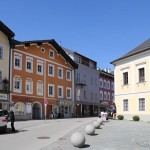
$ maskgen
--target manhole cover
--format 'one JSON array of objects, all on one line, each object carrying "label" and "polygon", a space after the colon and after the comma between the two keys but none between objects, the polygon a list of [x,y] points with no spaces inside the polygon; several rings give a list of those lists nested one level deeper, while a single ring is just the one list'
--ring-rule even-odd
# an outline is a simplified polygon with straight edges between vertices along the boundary
[{"label": "manhole cover", "polygon": [[43,136],[39,137],[36,138],[40,139],[49,139],[51,137],[46,136]]},{"label": "manhole cover", "polygon": [[67,140],[64,138],[59,138],[59,140]]}]

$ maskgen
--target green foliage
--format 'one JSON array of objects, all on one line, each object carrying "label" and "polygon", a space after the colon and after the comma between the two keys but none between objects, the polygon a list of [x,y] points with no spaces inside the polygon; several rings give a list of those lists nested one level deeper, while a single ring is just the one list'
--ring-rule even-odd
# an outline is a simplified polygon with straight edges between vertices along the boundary
[{"label": "green foliage", "polygon": [[133,121],[139,121],[140,119],[140,117],[138,116],[133,116]]},{"label": "green foliage", "polygon": [[123,115],[119,115],[117,116],[118,120],[123,120],[124,118],[124,116]]}]

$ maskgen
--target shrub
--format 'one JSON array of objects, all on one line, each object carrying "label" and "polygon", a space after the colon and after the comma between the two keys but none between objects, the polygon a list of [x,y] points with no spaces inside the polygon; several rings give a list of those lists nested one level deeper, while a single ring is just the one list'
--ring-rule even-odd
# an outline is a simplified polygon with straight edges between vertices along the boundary
[{"label": "shrub", "polygon": [[138,116],[133,116],[133,121],[139,121],[140,119],[140,117]]},{"label": "shrub", "polygon": [[123,115],[119,115],[117,116],[118,120],[123,120],[124,118],[124,116]]}]

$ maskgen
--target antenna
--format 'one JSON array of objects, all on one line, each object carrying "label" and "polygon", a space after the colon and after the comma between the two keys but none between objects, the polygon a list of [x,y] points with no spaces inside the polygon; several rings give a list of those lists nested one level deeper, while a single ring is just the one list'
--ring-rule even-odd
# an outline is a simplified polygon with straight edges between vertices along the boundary
[{"label": "antenna", "polygon": [[61,46],[61,41],[59,41],[59,45]]}]

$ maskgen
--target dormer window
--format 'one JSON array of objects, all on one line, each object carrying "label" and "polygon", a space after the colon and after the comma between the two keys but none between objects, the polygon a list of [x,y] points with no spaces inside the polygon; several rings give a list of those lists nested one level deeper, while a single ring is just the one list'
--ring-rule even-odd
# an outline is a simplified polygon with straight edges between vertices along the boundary
[{"label": "dormer window", "polygon": [[0,60],[3,60],[3,48],[0,44]]},{"label": "dormer window", "polygon": [[49,56],[50,58],[54,58],[54,51],[52,50],[49,51]]}]

